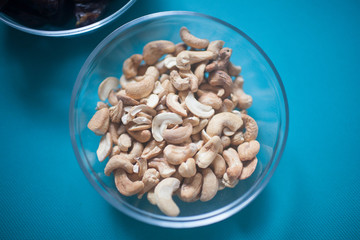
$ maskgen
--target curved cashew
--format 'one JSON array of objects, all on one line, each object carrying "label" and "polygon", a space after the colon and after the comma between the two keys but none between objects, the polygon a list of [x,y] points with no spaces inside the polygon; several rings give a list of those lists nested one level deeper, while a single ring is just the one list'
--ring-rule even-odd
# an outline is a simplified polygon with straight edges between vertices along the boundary
[{"label": "curved cashew", "polygon": [[124,105],[131,105],[129,106],[137,105],[140,103],[136,100],[127,95],[126,96],[126,91],[124,90],[120,90],[120,91],[116,93],[117,98],[122,101]]},{"label": "curved cashew", "polygon": [[153,138],[157,141],[162,141],[163,139],[163,135],[162,137],[163,132],[167,127],[170,124],[180,124],[183,122],[182,117],[175,113],[161,113],[157,115],[156,115],[153,120],[152,123],[152,130]]},{"label": "curved cashew", "polygon": [[185,161],[189,158],[194,156],[197,151],[197,147],[195,143],[190,143],[185,146],[169,145],[166,146],[163,152],[164,152],[164,156],[168,163],[175,165],[178,165]]},{"label": "curved cashew", "polygon": [[126,125],[127,133],[137,141],[141,143],[144,143],[150,140],[151,136],[151,132],[149,130],[133,131],[129,131]]},{"label": "curved cashew", "polygon": [[144,184],[142,181],[138,181],[132,182],[128,177],[126,173],[123,169],[118,169],[115,173],[115,184],[117,188],[120,193],[126,196],[130,196],[135,194],[139,192],[144,188]]},{"label": "curved cashew", "polygon": [[143,176],[142,179],[143,184],[144,182],[144,186],[143,190],[138,193],[138,198],[141,199],[143,195],[154,187],[158,184],[160,180],[160,176],[159,172],[155,169],[154,168],[150,168],[145,171]]},{"label": "curved cashew", "polygon": [[198,133],[204,129],[207,124],[208,124],[209,120],[205,119],[202,119],[197,126],[193,127],[192,135],[193,133],[193,135]]},{"label": "curved cashew", "polygon": [[219,186],[217,177],[216,176],[213,171],[209,168],[207,168],[202,170],[203,178],[203,184],[201,193],[200,197],[200,201],[204,202],[207,201],[211,200],[216,194],[218,190],[218,186]]},{"label": "curved cashew", "polygon": [[145,117],[137,117],[133,119],[132,122],[138,125],[149,125],[151,124],[151,120],[149,118]]},{"label": "curved cashew", "polygon": [[218,58],[214,61],[208,65],[207,65],[205,70],[208,72],[211,72],[215,70],[220,70],[227,71],[227,69],[229,62],[230,57],[232,53],[232,49],[228,48],[222,48],[219,52]]},{"label": "curved cashew", "polygon": [[187,112],[179,102],[178,103],[179,96],[173,93],[169,93],[166,98],[166,104],[170,110],[180,115],[181,116],[185,117],[187,116]]},{"label": "curved cashew", "polygon": [[214,135],[220,136],[224,128],[226,127],[230,129],[230,131],[236,131],[242,126],[243,122],[241,117],[240,117],[236,114],[229,112],[222,112],[217,114],[210,120],[206,129],[207,134],[210,136],[216,136]]},{"label": "curved cashew", "polygon": [[207,61],[203,61],[205,62],[200,62],[196,67],[194,71],[194,75],[197,77],[198,81],[198,85],[199,85],[203,82],[204,78],[204,76],[206,65],[209,62]]},{"label": "curved cashew", "polygon": [[150,190],[147,194],[147,199],[152,205],[156,205],[156,202],[155,197],[154,190]]},{"label": "curved cashew", "polygon": [[191,92],[190,91],[185,99],[185,103],[188,109],[195,115],[201,118],[209,118],[213,116],[215,112],[213,108],[211,106],[205,105],[201,103],[196,100],[193,93]]},{"label": "curved cashew", "polygon": [[254,140],[249,141],[251,142],[245,142],[238,146],[237,151],[238,149],[238,154],[241,161],[246,161],[254,159],[258,153],[260,149],[260,145],[258,141]]},{"label": "curved cashew", "polygon": [[102,81],[98,88],[98,95],[100,100],[105,101],[108,97],[111,90],[115,90],[118,86],[119,85],[119,81],[117,78],[113,77],[108,77]]},{"label": "curved cashew", "polygon": [[174,51],[173,55],[176,56],[181,52],[187,49],[187,45],[185,43],[181,42],[179,44],[178,42],[175,46],[175,53]]},{"label": "curved cashew", "polygon": [[165,141],[159,142],[153,140],[149,142],[144,149],[142,154],[141,157],[147,160],[155,157],[162,153],[163,150],[165,146]]},{"label": "curved cashew", "polygon": [[129,79],[130,79],[136,76],[138,72],[138,68],[143,59],[142,55],[140,54],[134,54],[129,58],[124,61],[123,66],[123,72],[126,78]]},{"label": "curved cashew", "polygon": [[211,165],[212,168],[217,178],[222,178],[224,174],[226,171],[226,163],[223,157],[219,154],[217,154],[216,158],[214,160]]},{"label": "curved cashew", "polygon": [[109,112],[110,120],[115,123],[120,123],[121,121],[121,117],[123,113],[123,103],[120,99],[116,105],[109,108]]},{"label": "curved cashew", "polygon": [[239,131],[235,133],[231,138],[231,145],[233,145],[238,146],[244,142],[244,133],[241,131]]},{"label": "curved cashew", "polygon": [[244,140],[247,142],[251,141],[256,139],[258,134],[258,126],[256,122],[253,118],[246,114],[242,114],[242,119],[244,123],[245,132],[244,135]]},{"label": "curved cashew", "polygon": [[256,157],[250,161],[244,162],[244,164],[242,172],[239,178],[241,180],[243,180],[251,176],[255,170],[258,162],[258,160]]},{"label": "curved cashew", "polygon": [[176,58],[176,67],[181,70],[190,70],[192,64],[200,62],[207,60],[209,60],[213,58],[213,53],[209,51],[183,51],[179,53]]},{"label": "curved cashew", "polygon": [[180,30],[180,36],[183,42],[187,45],[193,48],[200,49],[206,48],[209,44],[209,41],[205,39],[200,39],[191,34],[189,30],[185,27],[182,27]]},{"label": "curved cashew", "polygon": [[234,103],[229,99],[224,99],[224,100],[220,109],[219,108],[219,112],[232,112],[235,107]]},{"label": "curved cashew", "polygon": [[222,105],[222,101],[220,97],[218,97],[215,93],[208,91],[210,92],[206,92],[204,91],[200,90],[197,92],[199,97],[198,101],[203,104],[208,105],[215,109],[216,110],[220,109]]},{"label": "curved cashew", "polygon": [[190,82],[188,77],[182,78],[176,70],[174,70],[170,72],[170,80],[174,88],[175,88],[180,91],[182,91],[186,90],[190,88]]},{"label": "curved cashew", "polygon": [[196,166],[195,159],[193,158],[188,158],[186,161],[181,163],[178,169],[179,174],[183,177],[188,178],[193,177],[196,173]]},{"label": "curved cashew", "polygon": [[136,161],[135,158],[140,157],[141,154],[143,150],[143,146],[141,143],[135,142],[131,151],[129,154],[121,153],[110,158],[110,159],[107,163],[104,170],[105,175],[110,176],[111,172],[115,170],[116,169],[121,168],[125,170],[125,171],[129,173],[133,173],[133,165],[132,163]]},{"label": "curved cashew", "polygon": [[187,125],[173,129],[164,129],[163,133],[162,134],[163,137],[166,142],[172,144],[180,144],[186,142],[190,137],[192,133],[193,128],[191,124],[187,124]]},{"label": "curved cashew", "polygon": [[216,59],[219,55],[220,50],[222,49],[224,44],[225,44],[225,42],[221,40],[217,40],[210,42],[207,48],[207,51],[209,51],[213,52],[214,56],[214,59]]},{"label": "curved cashew", "polygon": [[169,164],[165,159],[166,158],[152,158],[148,163],[148,167],[151,168],[156,168],[159,172],[162,178],[167,178],[169,177],[176,172],[176,168],[172,165]]},{"label": "curved cashew", "polygon": [[206,132],[204,128],[201,132],[201,139],[205,142],[203,143],[207,143],[211,138]]},{"label": "curved cashew", "polygon": [[200,85],[199,88],[200,89],[204,91],[210,91],[216,93],[216,95],[222,98],[223,97],[225,93],[224,89],[219,87],[213,86],[209,84],[205,83],[204,83]]},{"label": "curved cashew", "polygon": [[126,133],[124,133],[120,135],[117,141],[117,143],[121,151],[126,152],[127,152],[129,148],[130,148],[132,144],[132,140],[130,136]]},{"label": "curved cashew", "polygon": [[135,106],[130,109],[129,113],[131,117],[135,117],[138,113],[143,112],[148,114],[152,116],[155,116],[157,111],[152,108],[146,105],[142,104],[140,105]]},{"label": "curved cashew", "polygon": [[228,68],[227,66],[227,71],[230,76],[238,76],[241,72],[242,69],[241,66],[237,66],[233,65],[229,60]]},{"label": "curved cashew", "polygon": [[110,120],[109,109],[107,108],[102,108],[95,113],[89,122],[87,126],[87,127],[97,135],[104,135],[108,131]]},{"label": "curved cashew", "polygon": [[112,142],[111,135],[109,132],[101,138],[98,148],[96,152],[98,159],[101,162],[105,160],[110,154],[112,150]]},{"label": "curved cashew", "polygon": [[209,74],[209,84],[213,86],[219,86],[223,88],[225,92],[222,98],[226,98],[230,96],[233,87],[233,83],[231,77],[225,72],[221,70],[217,70],[212,72]]},{"label": "curved cashew", "polygon": [[203,180],[202,174],[200,173],[196,173],[193,177],[189,178],[186,178],[181,186],[179,196],[181,199],[182,200],[186,202],[191,202],[200,194],[202,186]]},{"label": "curved cashew", "polygon": [[150,66],[145,73],[143,80],[142,80],[138,82],[134,82],[127,84],[125,88],[126,94],[136,100],[149,96],[153,90],[155,86],[155,82],[159,77],[159,72],[155,67],[151,66]]},{"label": "curved cashew", "polygon": [[223,133],[226,137],[230,137],[233,136],[236,132],[235,131],[231,131],[229,128],[225,127],[224,126]]},{"label": "curved cashew", "polygon": [[228,175],[227,174],[226,172],[223,176],[223,178],[221,180],[222,184],[226,187],[233,188],[238,184],[239,180],[240,179],[230,179]]},{"label": "curved cashew", "polygon": [[143,49],[143,57],[146,64],[151,65],[155,64],[158,60],[159,58],[165,54],[173,53],[175,50],[175,44],[169,41],[164,40],[161,40],[157,41],[153,41],[146,44]]},{"label": "curved cashew", "polygon": [[119,100],[118,99],[114,90],[111,90],[108,96],[108,100],[111,105],[113,106],[117,105]]},{"label": "curved cashew", "polygon": [[180,187],[180,182],[179,180],[175,178],[170,177],[165,179],[164,179],[156,186],[154,191],[155,195],[155,200],[157,205],[161,211],[165,214],[169,216],[177,216],[180,212],[179,208],[173,200],[172,197],[173,193]]},{"label": "curved cashew", "polygon": [[164,60],[164,64],[167,69],[170,69],[176,66],[176,57],[169,56],[171,57],[166,57]]},{"label": "curved cashew", "polygon": [[238,101],[238,105],[240,109],[247,109],[251,107],[253,100],[251,96],[245,93],[242,87],[244,81],[242,77],[241,76],[237,76],[234,82],[234,84],[233,93],[236,97]]},{"label": "curved cashew", "polygon": [[183,125],[185,125],[189,123],[194,127],[194,126],[198,126],[200,122],[200,119],[199,118],[195,116],[190,116],[192,117],[188,117],[183,120]]},{"label": "curved cashew", "polygon": [[218,153],[222,150],[222,146],[221,142],[220,137],[216,136],[213,136],[199,151],[195,156],[196,164],[201,168],[207,168],[213,161],[216,157]]},{"label": "curved cashew", "polygon": [[228,149],[223,151],[223,156],[228,166],[227,170],[226,171],[227,177],[229,178],[230,182],[234,182],[235,180],[239,178],[240,175],[243,168],[243,165],[239,158],[238,154],[235,149],[231,148]]}]

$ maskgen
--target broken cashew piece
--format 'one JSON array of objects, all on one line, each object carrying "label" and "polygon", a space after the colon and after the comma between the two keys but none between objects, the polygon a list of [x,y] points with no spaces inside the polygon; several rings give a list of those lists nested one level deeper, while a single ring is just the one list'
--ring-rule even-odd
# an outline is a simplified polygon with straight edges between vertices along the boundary
[{"label": "broken cashew piece", "polygon": [[108,133],[102,137],[100,141],[99,146],[96,152],[98,159],[100,162],[104,161],[110,154],[112,150],[112,142],[111,135],[108,131]]},{"label": "broken cashew piece", "polygon": [[141,157],[147,160],[148,160],[157,156],[161,154],[165,146],[165,142],[164,141],[160,142],[158,142],[154,140],[153,140],[149,142],[144,149],[141,155]]},{"label": "broken cashew piece", "polygon": [[134,54],[129,58],[124,61],[123,66],[123,73],[127,79],[130,79],[136,76],[137,76],[138,70],[138,66],[139,68],[141,61],[142,63],[143,58],[141,54]]},{"label": "broken cashew piece", "polygon": [[148,167],[151,168],[156,168],[159,172],[161,176],[161,177],[166,178],[170,177],[172,175],[176,172],[176,168],[172,165],[169,164],[165,159],[166,158],[152,158],[148,163]]},{"label": "broken cashew piece", "polygon": [[119,85],[119,81],[117,78],[113,77],[108,77],[102,81],[98,88],[98,95],[100,99],[100,100],[105,101],[108,97],[111,90],[115,90],[118,86]]},{"label": "broken cashew piece", "polygon": [[200,118],[209,118],[213,116],[215,112],[213,108],[210,106],[203,104],[196,100],[193,93],[191,92],[190,91],[185,99],[185,102],[187,107],[192,113]]},{"label": "broken cashew piece", "polygon": [[159,142],[164,140],[162,139],[164,139],[162,135],[164,130],[166,129],[169,124],[180,124],[183,122],[182,117],[175,113],[165,112],[167,113],[161,113],[155,116],[152,122],[152,134],[154,139]]},{"label": "broken cashew piece", "polygon": [[176,178],[171,177],[161,180],[157,186],[156,186],[154,191],[155,195],[155,200],[157,205],[162,212],[168,216],[172,216],[174,217],[178,215],[179,215],[180,211],[178,207],[172,198],[173,193],[180,187],[180,181]]},{"label": "broken cashew piece", "polygon": [[142,179],[143,184],[144,182],[144,187],[138,194],[138,198],[141,199],[143,195],[154,187],[158,184],[160,180],[160,176],[159,172],[155,169],[154,168],[150,168],[145,171],[143,176]]},{"label": "broken cashew piece", "polygon": [[164,149],[164,156],[168,163],[175,165],[179,165],[185,161],[189,158],[194,156],[198,149],[197,150],[197,145],[194,143],[190,143],[185,146],[169,145],[167,145]]},{"label": "broken cashew piece", "polygon": [[103,135],[107,132],[109,127],[110,121],[109,109],[107,108],[101,108],[100,110],[96,111],[96,112],[91,119],[88,124],[87,127],[97,135]]},{"label": "broken cashew piece", "polygon": [[201,39],[196,37],[190,33],[190,32],[186,27],[182,27],[180,30],[180,36],[183,42],[187,45],[193,48],[200,49],[202,49],[208,47],[209,43],[209,41],[205,39]]}]

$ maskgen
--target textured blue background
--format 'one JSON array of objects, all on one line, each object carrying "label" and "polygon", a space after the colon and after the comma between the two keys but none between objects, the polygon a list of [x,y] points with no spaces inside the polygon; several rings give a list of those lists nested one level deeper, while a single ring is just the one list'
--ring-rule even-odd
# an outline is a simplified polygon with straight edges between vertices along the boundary
[{"label": "textured blue background", "polygon": [[[148,238],[165,239],[189,239],[194,236],[209,239],[332,239],[360,238],[360,159],[359,155],[360,133],[359,89],[360,47],[360,1],[265,1],[261,0],[249,1],[202,1],[139,0],[132,8],[120,19],[101,30],[85,36],[69,39],[55,39],[29,35],[0,24],[0,160],[0,238],[91,239],[107,238],[130,239]],[[158,228],[134,220],[113,209],[91,186],[78,166],[71,146],[68,127],[68,110],[72,88],[78,72],[92,49],[114,29],[131,20],[146,14],[165,10],[182,10],[197,11],[217,17],[230,23],[244,31],[260,45],[273,61],[283,80],[288,97],[290,109],[290,132],[285,152],[276,172],[265,190],[244,210],[224,221],[212,225],[194,229],[178,230]]]}]

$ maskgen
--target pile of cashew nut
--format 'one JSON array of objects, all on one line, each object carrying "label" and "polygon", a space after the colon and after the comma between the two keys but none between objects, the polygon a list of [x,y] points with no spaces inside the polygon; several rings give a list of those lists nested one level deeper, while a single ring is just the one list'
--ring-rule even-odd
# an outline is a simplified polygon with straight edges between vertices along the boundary
[{"label": "pile of cashew nut", "polygon": [[143,49],[143,53],[130,56],[123,64],[123,74],[120,79],[113,77],[108,77],[99,85],[98,94],[101,101],[97,102],[96,112],[88,124],[88,128],[98,135],[102,135],[96,154],[100,162],[108,158],[104,172],[108,177],[113,173],[118,191],[125,196],[137,195],[141,199],[145,193],[151,203],[158,206],[163,213],[169,216],[176,216],[181,212],[172,198],[175,194],[184,202],[209,201],[222,189],[235,187],[239,181],[250,177],[255,170],[258,161],[256,156],[261,146],[257,139],[258,127],[256,122],[246,111],[252,104],[252,97],[244,92],[243,87],[244,80],[240,74],[241,67],[233,65],[230,60],[232,49],[224,47],[224,41],[218,40],[210,42],[205,39],[200,39],[191,34],[185,26],[180,29],[180,36],[183,42],[177,44],[163,40],[149,42]]}]

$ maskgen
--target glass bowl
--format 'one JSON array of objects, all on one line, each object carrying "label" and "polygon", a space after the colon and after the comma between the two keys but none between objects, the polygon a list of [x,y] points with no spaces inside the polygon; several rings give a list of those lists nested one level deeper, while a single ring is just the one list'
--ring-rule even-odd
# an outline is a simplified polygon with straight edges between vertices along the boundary
[{"label": "glass bowl", "polygon": [[[90,55],[81,69],[76,81],[73,91],[70,109],[70,131],[73,147],[78,161],[87,178],[94,187],[112,206],[131,217],[150,224],[166,227],[179,228],[187,228],[205,225],[220,221],[234,214],[242,209],[254,199],[263,189],[269,181],[277,166],[285,146],[288,130],[288,106],[284,88],[279,75],[270,59],[258,45],[244,33],[235,27],[223,21],[213,17],[193,12],[184,12],[172,11],[147,15],[134,20],[120,27],[103,40]],[[174,197],[181,211],[179,217],[171,217],[163,215],[156,206],[151,205],[145,196],[140,201],[136,196],[130,197],[125,197],[119,194],[115,186],[113,176],[109,177],[103,174],[106,161],[100,163],[97,159],[95,154],[100,138],[87,128],[87,124],[95,112],[95,107],[98,100],[97,90],[101,81],[108,76],[120,77],[122,73],[122,62],[134,53],[142,53],[143,46],[147,43],[154,40],[169,40],[175,43],[180,42],[179,29],[185,25],[192,33],[201,38],[212,40],[225,40],[225,46],[233,49],[231,60],[234,64],[242,66],[242,75],[245,80],[244,88],[247,93],[251,94],[254,100],[253,105],[249,110],[249,114],[257,121],[259,128],[258,140],[262,146],[258,155],[259,162],[256,170],[250,178],[242,181],[233,189],[227,188],[218,192],[212,200],[207,202],[201,202],[185,203]]]},{"label": "glass bowl", "polygon": [[131,0],[121,1],[115,0],[117,1],[111,1],[104,12],[104,13],[97,22],[91,24],[83,27],[75,28],[75,20],[71,21],[63,26],[61,27],[48,24],[42,27],[36,28],[27,27],[20,23],[15,19],[0,11],[0,20],[10,26],[21,31],[40,36],[59,37],[73,36],[82,34],[90,32],[99,28],[115,20],[133,5],[137,0]]}]

